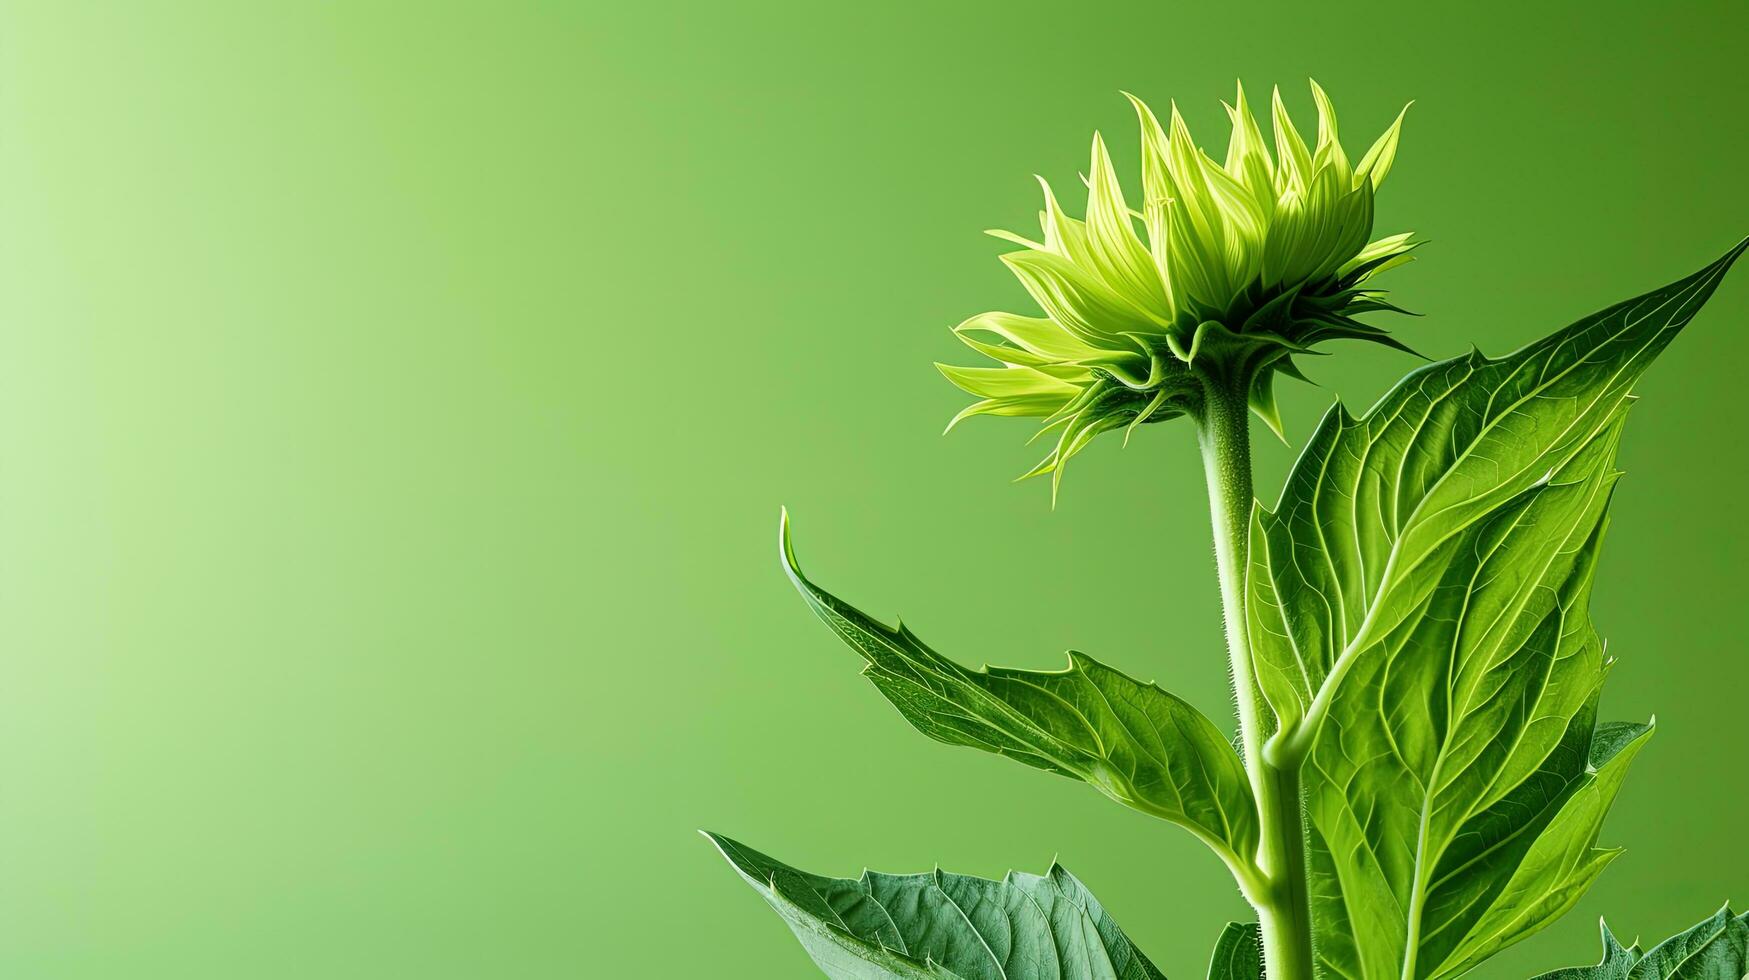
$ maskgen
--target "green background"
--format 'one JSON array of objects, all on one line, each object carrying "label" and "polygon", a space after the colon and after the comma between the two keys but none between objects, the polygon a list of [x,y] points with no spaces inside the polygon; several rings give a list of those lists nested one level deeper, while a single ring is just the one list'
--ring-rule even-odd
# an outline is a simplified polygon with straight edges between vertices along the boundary
[{"label": "green background", "polygon": [[[812,977],[812,968],[778,921],[693,831],[707,826],[819,871],[1040,868],[1059,855],[1175,979],[1198,977],[1220,923],[1245,911],[1223,871],[1186,833],[1107,803],[1085,786],[916,736],[857,674],[858,661],[813,621],[778,572],[777,507],[791,506],[801,558],[820,581],[966,661],[1053,667],[1070,645],[1167,686],[1220,717],[1228,699],[1200,478],[1185,425],[1148,426],[1125,451],[1109,436],[1075,462],[1054,513],[1044,484],[1008,482],[1035,458],[1024,422],[981,420],[943,439],[941,424],[962,403],[929,362],[967,358],[945,328],[972,312],[1027,306],[980,228],[1031,226],[1038,171],[1071,194],[1093,129],[1103,128],[1134,186],[1136,135],[1121,89],[1181,105],[1205,143],[1222,145],[1220,100],[1241,77],[1260,99],[1277,80],[1309,126],[1308,74],[1329,88],[1355,154],[1413,97],[1402,150],[1381,200],[1379,233],[1414,229],[1432,242],[1388,283],[1424,318],[1397,327],[1427,354],[1507,350],[1605,304],[1690,273],[1747,233],[1744,4],[966,4],[599,4],[7,4],[0,8],[0,974],[9,977]],[[1595,957],[1600,913],[1628,934],[1663,935],[1749,892],[1743,709],[1749,642],[1742,636],[1748,274],[1740,270],[1642,386],[1595,611],[1617,657],[1606,714],[1661,722],[1605,833],[1631,850],[1563,923],[1478,971],[1501,979]],[[1333,392],[1364,406],[1413,362],[1353,345],[1308,366],[1324,388],[1284,387],[1290,433],[1301,438]],[[1292,451],[1260,441],[1258,486],[1272,496]]]}]

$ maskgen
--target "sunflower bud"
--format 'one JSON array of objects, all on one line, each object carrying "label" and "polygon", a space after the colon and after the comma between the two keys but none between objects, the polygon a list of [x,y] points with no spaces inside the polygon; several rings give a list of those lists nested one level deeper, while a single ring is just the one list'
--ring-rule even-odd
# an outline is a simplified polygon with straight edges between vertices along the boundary
[{"label": "sunflower bud", "polygon": [[1045,314],[1041,317],[995,312],[975,316],[954,328],[961,341],[1001,366],[971,368],[937,365],[949,381],[981,399],[957,415],[949,427],[972,415],[1039,417],[1056,440],[1051,453],[1025,477],[1051,473],[1056,483],[1067,460],[1103,430],[1133,427],[1198,411],[1208,383],[1243,386],[1253,410],[1280,434],[1272,383],[1276,372],[1301,377],[1291,358],[1328,339],[1366,339],[1407,350],[1381,329],[1355,320],[1360,313],[1397,309],[1365,285],[1375,274],[1409,260],[1410,233],[1372,240],[1374,194],[1395,160],[1402,113],[1354,166],[1338,141],[1336,115],[1326,94],[1313,82],[1319,129],[1312,149],[1295,128],[1276,90],[1272,102],[1273,154],[1240,89],[1228,112],[1233,126],[1223,164],[1196,146],[1175,105],[1165,128],[1145,104],[1131,95],[1142,129],[1143,194],[1139,213],[1128,205],[1101,136],[1093,137],[1085,219],[1068,218],[1044,179],[1040,241],[997,230],[990,234],[1023,247],[1001,257]]}]

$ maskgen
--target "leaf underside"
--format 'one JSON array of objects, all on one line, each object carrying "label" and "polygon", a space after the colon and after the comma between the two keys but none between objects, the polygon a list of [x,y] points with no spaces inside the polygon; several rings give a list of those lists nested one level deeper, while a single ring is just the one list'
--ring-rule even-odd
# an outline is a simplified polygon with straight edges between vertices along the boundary
[{"label": "leaf underside", "polygon": [[1013,872],[1000,881],[940,872],[897,876],[866,871],[859,879],[832,879],[802,872],[730,839],[706,833],[739,873],[782,917],[823,972],[835,980],[1164,980],[1163,975],[1134,945],[1079,881],[1055,863],[1043,877]]},{"label": "leaf underside", "polygon": [[1283,729],[1318,720],[1304,767],[1312,909],[1320,974],[1357,980],[1449,978],[1541,928],[1573,905],[1617,852],[1595,847],[1601,820],[1650,726],[1595,723],[1595,705],[1608,662],[1587,610],[1632,384],[1706,300],[1743,245],[1681,282],[1603,311],[1504,358],[1468,355],[1416,370],[1358,419],[1338,405],[1327,414],[1292,471],[1278,505],[1253,514],[1248,627],[1261,691]]},{"label": "leaf underside", "polygon": [[781,531],[783,559],[794,584],[820,619],[868,662],[863,673],[917,730],[939,741],[1008,756],[1035,768],[1082,779],[1118,802],[1187,827],[1231,863],[1254,852],[1258,833],[1254,806],[1243,767],[1228,738],[1194,707],[1152,684],[1145,684],[1079,653],[1071,653],[1069,667],[1058,672],[995,668],[973,671],[940,656],[902,625],[888,627],[815,585],[802,574],[789,543],[787,514]]},{"label": "leaf underside", "polygon": [[1638,943],[1624,948],[1605,924],[1602,928],[1604,958],[1594,966],[1565,968],[1540,975],[1534,980],[1742,980],[1749,975],[1749,913],[1734,917],[1727,906],[1710,918],[1643,952]]}]

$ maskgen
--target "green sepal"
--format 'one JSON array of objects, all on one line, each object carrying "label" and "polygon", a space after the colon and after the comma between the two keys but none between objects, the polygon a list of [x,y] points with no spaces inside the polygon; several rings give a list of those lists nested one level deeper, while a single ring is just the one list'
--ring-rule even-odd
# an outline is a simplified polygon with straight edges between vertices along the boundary
[{"label": "green sepal", "polygon": [[1252,412],[1285,444],[1287,440],[1274,391],[1273,374],[1267,371],[1258,373],[1253,379],[1248,397],[1248,404]]}]

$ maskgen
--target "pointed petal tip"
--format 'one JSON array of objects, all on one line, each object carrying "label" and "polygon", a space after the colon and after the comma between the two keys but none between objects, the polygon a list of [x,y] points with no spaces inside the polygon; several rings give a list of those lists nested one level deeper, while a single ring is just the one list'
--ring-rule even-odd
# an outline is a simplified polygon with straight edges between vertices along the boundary
[{"label": "pointed petal tip", "polygon": [[1235,118],[1235,123],[1239,119],[1250,115],[1250,110],[1242,80],[1236,80],[1234,101],[1228,112]]},{"label": "pointed petal tip", "polygon": [[1145,127],[1149,124],[1158,125],[1157,118],[1148,103],[1140,97],[1125,90],[1122,94],[1128,99],[1137,114],[1138,118]]}]

